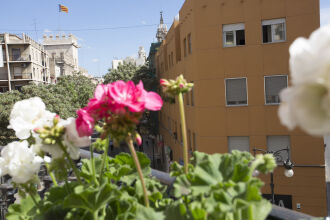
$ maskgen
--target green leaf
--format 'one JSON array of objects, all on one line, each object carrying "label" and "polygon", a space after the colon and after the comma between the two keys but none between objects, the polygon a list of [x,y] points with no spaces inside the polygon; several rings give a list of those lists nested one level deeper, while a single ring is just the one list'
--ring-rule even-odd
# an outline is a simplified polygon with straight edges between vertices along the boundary
[{"label": "green leaf", "polygon": [[[30,196],[26,196],[28,197],[21,199],[20,204],[14,204],[10,205],[8,209],[8,213],[6,215],[6,219],[9,220],[18,220],[33,219],[37,212],[37,209],[31,197]],[[38,199],[39,200],[40,200],[39,196]]]},{"label": "green leaf", "polygon": [[78,208],[83,209],[91,213],[95,213],[94,212],[99,210],[105,206],[109,200],[116,197],[116,194],[113,188],[114,187],[109,184],[106,183],[104,184],[98,188],[85,188],[84,186],[80,185],[74,188],[74,193],[68,196],[64,201],[64,207],[71,208]]},{"label": "green leaf", "polygon": [[137,209],[136,218],[134,219],[139,220],[164,220],[165,218],[164,214],[160,212],[156,212],[154,209],[145,207],[143,206],[139,206]]}]

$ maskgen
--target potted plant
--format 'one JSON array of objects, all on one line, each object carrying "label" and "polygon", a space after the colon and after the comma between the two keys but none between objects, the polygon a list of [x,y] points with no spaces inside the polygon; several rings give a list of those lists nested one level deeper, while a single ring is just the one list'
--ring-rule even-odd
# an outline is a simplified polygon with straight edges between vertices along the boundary
[{"label": "potted plant", "polygon": [[[11,175],[13,186],[19,189],[20,203],[10,205],[6,216],[7,220],[16,219],[149,219],[249,219],[257,220],[266,218],[271,209],[271,204],[261,196],[260,189],[263,184],[261,180],[251,174],[256,170],[265,173],[273,170],[276,165],[272,155],[259,155],[255,158],[249,153],[235,151],[231,154],[215,154],[211,155],[195,151],[189,162],[188,155],[182,94],[189,91],[193,85],[186,82],[181,75],[176,80],[161,80],[164,91],[173,96],[178,96],[184,137],[184,166],[174,163],[171,170],[171,175],[176,178],[172,188],[162,184],[151,175],[150,161],[144,154],[135,152],[133,143],[141,144],[141,138],[135,129],[146,109],[156,111],[161,109],[163,102],[157,93],[144,91],[142,82],[136,85],[132,82],[119,81],[105,85],[98,85],[95,91],[94,98],[90,100],[87,106],[77,111],[77,118],[70,118],[65,120],[46,110],[45,104],[37,97],[17,102],[14,106],[10,116],[10,128],[15,130],[18,141],[12,142],[2,149],[0,160],[0,175]],[[45,194],[38,193],[39,178],[37,174],[42,164],[44,164],[52,181],[52,185]],[[110,138],[116,146],[124,141],[129,147],[131,154],[122,153],[111,159],[107,154]],[[79,159],[79,148],[91,145],[91,158],[82,160],[82,165],[79,170],[73,160]],[[90,144],[90,136],[95,128],[102,136],[94,143]],[[93,157],[94,148],[103,152],[102,157]]]}]

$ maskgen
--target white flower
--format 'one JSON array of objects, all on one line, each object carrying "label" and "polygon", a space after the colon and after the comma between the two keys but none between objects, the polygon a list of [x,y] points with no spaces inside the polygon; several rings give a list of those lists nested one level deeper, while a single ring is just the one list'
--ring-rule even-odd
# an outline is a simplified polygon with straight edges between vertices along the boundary
[{"label": "white flower", "polygon": [[41,164],[43,160],[41,157],[35,155],[35,154],[28,146],[28,141],[18,142],[17,141],[9,144],[3,148],[1,152],[0,163],[0,175],[2,176],[8,174],[12,177],[12,180],[16,183],[25,183],[32,179],[39,170]]},{"label": "white flower", "polygon": [[299,38],[294,42],[290,48],[290,67],[292,79],[292,87],[284,89],[280,94],[281,104],[278,112],[282,124],[286,126],[290,129],[294,129],[296,126],[300,126],[303,130],[312,135],[320,135],[330,134],[330,25],[319,29],[314,32],[309,39]]},{"label": "white flower", "polygon": [[46,107],[42,100],[38,97],[32,98],[16,102],[14,105],[10,115],[10,122],[8,128],[15,130],[16,136],[20,139],[26,139],[30,137],[31,131],[35,128],[43,127],[45,125],[51,125],[52,121],[56,114],[50,112],[46,110]]},{"label": "white flower", "polygon": [[79,147],[87,147],[91,145],[91,141],[90,137],[79,137],[79,135],[76,128],[76,119],[72,118],[68,118],[67,120],[60,121],[59,125],[60,123],[61,125],[62,123],[65,128],[65,133],[63,138],[63,142],[66,147],[68,152],[73,159],[78,159],[80,154]]},{"label": "white flower", "polygon": [[34,143],[31,147],[33,151],[37,154],[40,154],[41,152],[45,152],[50,154],[54,159],[63,157],[63,152],[59,145],[56,144],[52,145],[44,144],[42,140],[39,136],[39,135],[34,133],[33,136],[35,140],[35,145]]},{"label": "white flower", "polygon": [[290,47],[290,68],[293,85],[307,82],[316,81],[320,78],[324,78],[329,80],[330,66],[330,26],[326,26],[319,29],[312,33],[309,39],[304,38],[300,38],[296,39]]},{"label": "white flower", "polygon": [[[71,158],[75,160],[80,158],[80,152],[79,147],[86,147],[90,146],[91,142],[91,141],[90,137],[79,137],[78,132],[77,134],[75,119],[73,118],[69,118],[66,120],[61,119],[59,123],[58,124],[59,127],[63,127],[65,128],[65,132],[62,138],[62,142],[67,151]],[[33,134],[33,138],[34,137],[36,142],[32,147],[33,151],[37,153],[40,153],[41,151],[49,153],[54,159],[63,157],[64,152],[58,144],[50,145],[44,144],[38,134]]]}]

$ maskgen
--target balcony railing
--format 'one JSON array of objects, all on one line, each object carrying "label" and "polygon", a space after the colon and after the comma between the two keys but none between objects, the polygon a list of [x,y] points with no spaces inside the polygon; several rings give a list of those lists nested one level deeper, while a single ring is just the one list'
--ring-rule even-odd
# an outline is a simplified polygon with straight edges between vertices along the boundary
[{"label": "balcony railing", "polygon": [[31,79],[32,81],[32,73],[23,73],[21,74],[12,74],[11,78],[14,80],[18,80],[20,79],[25,80],[29,80]]},{"label": "balcony railing", "polygon": [[[29,55],[9,55],[9,61],[24,62],[31,62],[31,56]],[[4,61],[7,61],[7,57],[5,55],[3,58]]]}]

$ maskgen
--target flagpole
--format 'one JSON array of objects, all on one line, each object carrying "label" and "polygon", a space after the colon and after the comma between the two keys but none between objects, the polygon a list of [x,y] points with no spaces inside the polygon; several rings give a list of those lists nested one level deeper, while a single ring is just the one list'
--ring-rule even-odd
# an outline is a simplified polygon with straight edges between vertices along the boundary
[{"label": "flagpole", "polygon": [[60,7],[61,9],[61,4],[58,4],[58,33],[60,36],[61,28],[61,16],[60,18],[61,14],[61,10]]}]

